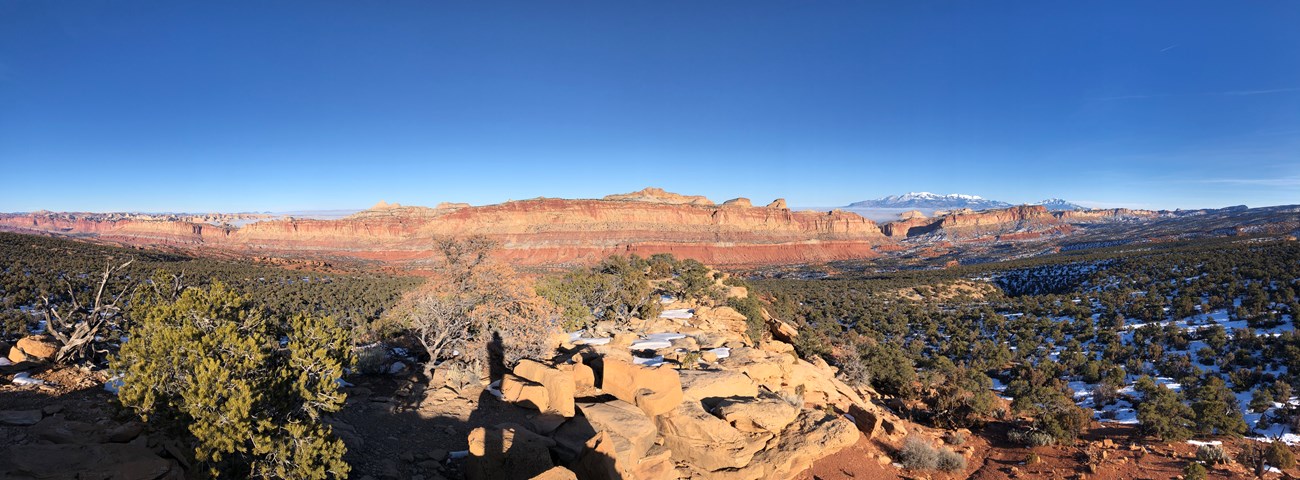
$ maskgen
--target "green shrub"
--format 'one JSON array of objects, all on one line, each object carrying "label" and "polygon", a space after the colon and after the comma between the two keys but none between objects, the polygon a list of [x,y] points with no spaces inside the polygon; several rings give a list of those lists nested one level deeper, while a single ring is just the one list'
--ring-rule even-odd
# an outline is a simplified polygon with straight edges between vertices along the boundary
[{"label": "green shrub", "polygon": [[757,344],[762,341],[767,331],[766,323],[761,312],[761,305],[757,299],[752,294],[744,298],[732,298],[727,300],[727,305],[746,317],[746,332],[751,341]]},{"label": "green shrub", "polygon": [[351,360],[348,332],[332,320],[299,315],[287,319],[269,318],[250,307],[246,299],[216,281],[209,288],[187,288],[173,298],[151,289],[142,289],[132,300],[133,325],[111,368],[123,376],[118,399],[159,430],[189,445],[198,464],[213,478],[346,478],[350,468],[342,459],[346,448],[321,417],[342,408],[345,397],[336,383]]},{"label": "green shrub", "polygon": [[1293,453],[1287,445],[1280,441],[1273,441],[1266,449],[1264,454],[1266,463],[1271,466],[1283,470],[1291,468],[1295,465],[1295,457]]},{"label": "green shrub", "polygon": [[1207,476],[1208,473],[1205,467],[1196,462],[1190,462],[1183,470],[1183,476],[1184,480],[1204,480]]}]

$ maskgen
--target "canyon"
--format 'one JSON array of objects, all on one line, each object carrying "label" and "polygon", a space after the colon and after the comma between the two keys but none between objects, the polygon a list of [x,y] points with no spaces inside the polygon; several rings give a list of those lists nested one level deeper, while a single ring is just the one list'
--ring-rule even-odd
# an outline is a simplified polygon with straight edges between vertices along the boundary
[{"label": "canyon", "polygon": [[[650,255],[665,252],[715,265],[735,267],[806,264],[872,259],[885,255],[904,257],[923,250],[929,252],[981,251],[992,245],[1051,244],[1051,248],[1078,241],[1101,242],[1130,237],[1130,232],[1143,231],[1146,239],[1203,233],[1232,234],[1233,218],[1249,219],[1264,208],[1241,211],[1225,216],[1219,211],[1157,211],[1121,209],[1050,211],[1043,205],[1026,205],[977,211],[963,208],[929,218],[916,212],[904,219],[879,224],[850,211],[799,211],[790,209],[782,198],[760,207],[744,197],[717,204],[707,198],[649,189],[597,199],[536,198],[482,206],[446,203],[433,207],[406,206],[381,202],[372,208],[340,219],[309,219],[258,214],[163,215],[35,212],[0,214],[0,230],[64,236],[117,245],[169,248],[190,254],[303,259],[419,268],[433,257],[433,239],[450,236],[483,235],[500,243],[499,255],[516,266],[551,267],[590,264],[612,254]],[[1253,222],[1271,231],[1295,229],[1295,215],[1267,215]],[[1210,219],[1217,219],[1212,228],[1203,224]]]}]

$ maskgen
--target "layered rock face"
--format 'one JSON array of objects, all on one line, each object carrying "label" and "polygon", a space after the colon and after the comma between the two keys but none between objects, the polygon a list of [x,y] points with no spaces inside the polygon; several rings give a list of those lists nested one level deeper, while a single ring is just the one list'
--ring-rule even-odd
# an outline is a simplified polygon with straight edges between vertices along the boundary
[{"label": "layered rock face", "polygon": [[59,217],[41,213],[0,216],[0,225],[10,230],[92,236],[105,240],[137,245],[198,246],[249,254],[339,256],[404,263],[429,259],[434,237],[481,234],[498,241],[502,247],[501,256],[518,265],[549,265],[593,262],[612,254],[640,254],[669,253],[717,264],[742,265],[819,262],[872,257],[872,247],[886,240],[876,224],[853,213],[792,211],[780,200],[767,207],[754,207],[742,201],[719,206],[705,199],[649,189],[631,194],[610,196],[603,200],[535,199],[477,207],[445,203],[438,208],[408,207],[387,204],[338,220],[281,219],[262,221],[235,228],[178,220],[104,220],[90,215]]},{"label": "layered rock face", "polygon": [[883,251],[900,251],[899,241],[921,237],[947,242],[1017,241],[1070,233],[1078,226],[1156,217],[1158,213],[1123,209],[1050,212],[1041,204],[983,211],[959,210],[929,219],[916,213],[882,226],[851,212],[792,211],[782,198],[758,208],[748,198],[733,199],[718,205],[706,198],[649,189],[592,200],[542,198],[475,207],[465,204],[443,203],[434,208],[405,206],[381,202],[371,209],[337,220],[296,219],[261,215],[160,215],[49,213],[0,214],[0,230],[67,235],[138,246],[171,246],[199,253],[218,252],[262,258],[357,259],[416,266],[433,258],[433,239],[444,236],[485,235],[501,243],[500,257],[518,266],[587,265],[613,254],[650,255],[663,252],[716,265],[743,266],[814,263],[873,258]]}]

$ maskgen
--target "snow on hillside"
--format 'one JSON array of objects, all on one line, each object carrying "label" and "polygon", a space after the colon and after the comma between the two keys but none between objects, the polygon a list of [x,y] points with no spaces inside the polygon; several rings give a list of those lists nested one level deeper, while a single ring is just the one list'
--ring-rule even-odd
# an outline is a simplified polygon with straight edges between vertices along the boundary
[{"label": "snow on hillside", "polygon": [[[1295,329],[1290,315],[1283,315],[1275,325],[1267,328],[1251,328],[1245,320],[1234,319],[1226,309],[1217,309],[1182,319],[1171,319],[1155,322],[1133,322],[1124,326],[1121,341],[1127,344],[1133,344],[1136,331],[1143,328],[1172,326],[1191,333],[1208,328],[1222,327],[1229,337],[1245,331],[1248,335],[1265,336],[1275,336]],[[1094,409],[1096,419],[1104,423],[1139,424],[1133,402],[1140,399],[1141,394],[1134,389],[1138,376],[1128,375],[1116,401],[1102,405],[1094,403],[1094,392],[1099,386],[1074,379],[1067,385],[1073,390],[1076,403],[1080,406]],[[1246,437],[1262,441],[1271,441],[1276,437],[1291,445],[1300,444],[1300,435],[1287,425],[1272,422],[1275,413],[1288,405],[1300,405],[1300,398],[1293,397],[1282,402],[1275,402],[1272,407],[1263,412],[1252,412],[1248,407],[1252,394],[1251,389],[1236,394],[1238,406],[1250,430]],[[1185,349],[1170,352],[1187,354],[1203,372],[1218,375],[1219,369],[1212,361],[1200,362],[1199,351],[1207,346],[1203,340],[1192,340]],[[1168,377],[1154,377],[1155,382],[1175,391],[1181,391],[1184,387]],[[1006,385],[1000,380],[994,379],[994,391],[1004,398],[1010,400],[1005,394]],[[1286,366],[1265,369],[1263,373],[1276,374],[1285,374]],[[1057,345],[1050,356],[1055,359],[1065,348]],[[1002,313],[1009,319],[1024,314],[1018,313]],[[1225,382],[1231,387],[1231,380],[1225,377]]]}]

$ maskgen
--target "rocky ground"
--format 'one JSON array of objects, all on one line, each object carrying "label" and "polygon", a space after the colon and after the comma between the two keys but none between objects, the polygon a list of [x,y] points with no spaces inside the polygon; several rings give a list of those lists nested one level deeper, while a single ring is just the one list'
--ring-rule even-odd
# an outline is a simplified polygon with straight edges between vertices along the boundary
[{"label": "rocky ground", "polygon": [[[798,332],[781,322],[768,319],[773,340],[753,344],[745,334],[744,317],[729,308],[672,303],[661,318],[626,326],[605,325],[559,339],[563,355],[550,362],[525,361],[495,384],[452,387],[418,373],[419,366],[396,349],[384,366],[385,375],[353,375],[345,408],[329,422],[347,445],[353,478],[406,480],[540,478],[706,479],[1019,478],[1179,478],[1184,466],[1195,457],[1195,444],[1150,444],[1140,441],[1131,425],[1094,424],[1076,444],[1029,449],[1004,442],[1007,424],[995,423],[956,442],[945,432],[917,425],[893,415],[870,389],[854,389],[836,380],[831,366],[798,358],[786,340]],[[39,342],[27,341],[7,350],[0,375],[0,478],[98,478],[149,479],[194,477],[181,462],[180,446],[154,433],[119,406],[104,385],[106,374],[77,367],[51,367]],[[896,451],[910,434],[961,455],[967,466],[954,472],[908,471],[896,463]],[[1236,463],[1211,469],[1210,478],[1248,478],[1254,475]],[[1251,440],[1225,440],[1225,449],[1233,455]],[[1265,478],[1293,478],[1300,470],[1266,473]]]}]

